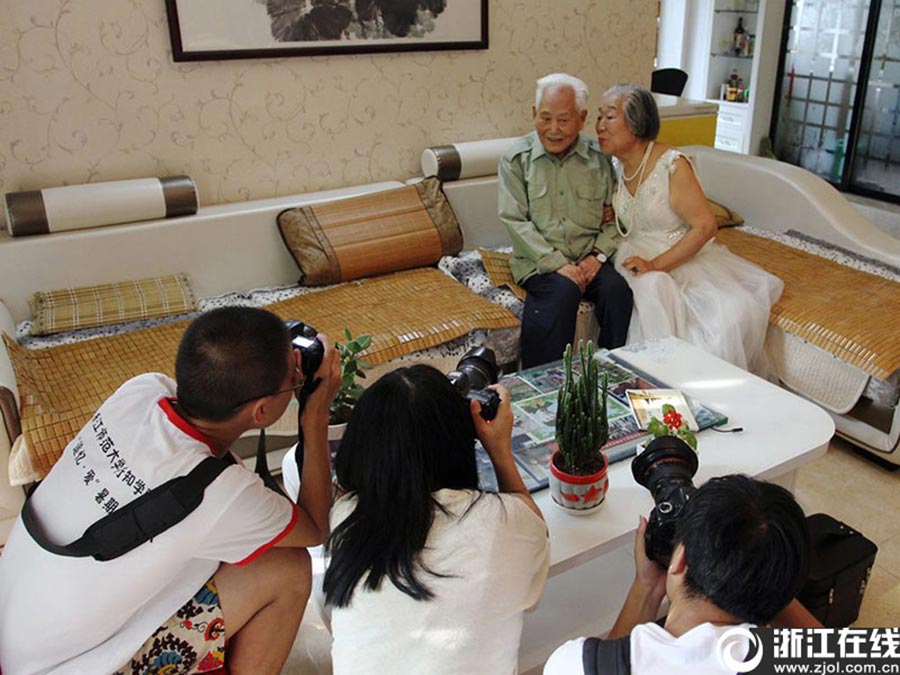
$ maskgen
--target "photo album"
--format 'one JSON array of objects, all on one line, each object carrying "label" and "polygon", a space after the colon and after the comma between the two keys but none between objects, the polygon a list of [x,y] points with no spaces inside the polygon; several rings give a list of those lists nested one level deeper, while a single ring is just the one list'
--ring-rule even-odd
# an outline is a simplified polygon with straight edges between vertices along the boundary
[{"label": "photo album", "polygon": [[[609,428],[609,440],[603,448],[611,464],[635,456],[637,444],[647,439],[646,427],[652,416],[662,418],[662,406],[668,403],[681,413],[692,430],[696,431],[728,423],[725,416],[648,375],[607,350],[600,350],[596,356],[600,362],[599,375],[601,382],[605,373],[608,379],[607,409]],[[512,441],[513,455],[522,478],[530,491],[534,492],[549,486],[549,458],[554,446],[557,393],[565,378],[562,360],[503,376],[499,382],[510,391],[513,415],[515,419]],[[497,492],[498,487],[491,462],[485,450],[478,444],[476,456],[478,464],[480,489]],[[579,364],[573,363],[573,368],[578,369]]]}]

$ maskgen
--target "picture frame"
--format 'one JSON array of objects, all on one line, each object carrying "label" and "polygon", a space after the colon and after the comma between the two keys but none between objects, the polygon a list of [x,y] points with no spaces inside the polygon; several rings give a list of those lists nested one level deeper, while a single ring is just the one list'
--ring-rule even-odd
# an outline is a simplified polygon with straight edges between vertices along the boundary
[{"label": "picture frame", "polygon": [[166,0],[166,5],[173,57],[175,62],[301,56],[451,50],[475,50],[488,48],[488,0],[419,0],[413,12],[408,1],[372,0]]}]

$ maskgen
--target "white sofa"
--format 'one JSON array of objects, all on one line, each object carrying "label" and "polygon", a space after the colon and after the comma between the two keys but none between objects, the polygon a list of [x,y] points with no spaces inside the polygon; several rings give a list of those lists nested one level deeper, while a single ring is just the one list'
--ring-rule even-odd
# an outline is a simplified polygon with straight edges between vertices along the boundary
[{"label": "white sofa", "polygon": [[[775,232],[793,230],[861,255],[900,268],[900,241],[877,228],[827,182],[800,168],[774,160],[720,151],[704,146],[687,146],[682,149],[691,157],[708,197],[738,212],[749,226]],[[860,370],[777,328],[771,326],[766,347],[776,362],[785,386],[823,406],[833,417],[839,434],[873,455],[891,464],[900,464],[900,406],[857,405],[853,394],[834,397],[834,382],[851,380],[861,392],[869,376]],[[459,173],[462,180],[444,181],[444,189],[466,229],[489,245],[508,245],[508,238],[493,210],[497,192],[497,177],[485,168],[494,166],[507,144],[491,141],[483,144],[466,143],[427,150],[423,158],[423,173],[441,175],[449,164],[452,173]],[[895,387],[898,379],[896,372],[893,377]]]},{"label": "white sofa", "polygon": [[[28,296],[36,290],[112,282],[165,273],[189,271],[196,294],[205,297],[231,291],[292,283],[298,278],[297,267],[283,245],[274,221],[279,212],[292,206],[401,186],[401,182],[387,182],[324,192],[202,208],[193,216],[19,238],[0,234],[0,329],[12,335],[16,323],[29,318]],[[790,227],[900,267],[900,242],[878,230],[830,186],[803,170],[777,162],[692,146],[688,148],[709,196],[738,210],[751,225],[774,230]],[[493,173],[445,183],[445,192],[461,223],[466,248],[508,245],[506,233],[496,214],[497,178]],[[897,447],[900,419],[895,408],[889,428],[880,428],[846,415],[834,415],[840,433],[894,463],[900,463]],[[0,544],[3,540],[23,501],[23,490],[0,479]],[[14,374],[5,350],[0,347],[0,384],[18,395]],[[0,467],[6,467],[12,439],[0,428]]]},{"label": "white sofa", "polygon": [[[277,214],[291,207],[402,187],[405,183],[396,180],[334,190],[201,208],[195,215],[26,237],[12,237],[0,231],[0,330],[14,337],[16,324],[32,318],[27,299],[37,290],[100,284],[161,274],[188,272],[197,297],[209,297],[235,291],[293,284],[300,276],[295,262],[287,250],[276,226]],[[450,201],[459,214],[468,213],[471,219],[461,223],[468,247],[502,244],[497,235],[503,229],[496,217],[496,196],[487,199],[473,215],[462,202],[468,198],[458,193]],[[0,423],[0,542],[2,546],[25,497],[22,487],[9,485],[6,470],[13,441]],[[15,375],[5,348],[0,344],[0,387],[7,387],[19,401]],[[480,221],[494,224],[488,237],[480,237]]]},{"label": "white sofa", "polygon": [[[704,188],[711,198],[726,204],[742,215],[748,225],[776,232],[792,229],[900,269],[900,241],[879,229],[863,216],[843,195],[822,179],[800,168],[773,160],[726,153],[703,147],[693,146],[684,149],[692,155]],[[900,406],[880,410],[864,409],[847,401],[835,404],[821,399],[823,384],[831,376],[834,382],[852,367],[777,329],[770,330],[768,342],[769,353],[781,360],[779,372],[786,386],[822,405],[833,417],[838,434],[875,456],[892,464],[900,464]],[[810,377],[800,371],[803,364],[814,364],[819,372]]]},{"label": "white sofa", "polygon": [[[201,297],[261,287],[283,285],[295,282],[299,276],[296,264],[283,244],[275,222],[278,213],[293,206],[398,187],[404,183],[394,181],[288,197],[201,208],[196,215],[18,238],[0,232],[0,330],[15,336],[15,325],[30,318],[28,297],[37,290],[108,283],[166,273],[189,272],[193,289]],[[23,488],[9,486],[5,470],[13,441],[0,424],[0,466],[4,469],[0,483],[0,545],[4,541],[24,499]],[[18,391],[12,366],[4,348],[0,345],[0,385],[12,391],[18,403]]]}]

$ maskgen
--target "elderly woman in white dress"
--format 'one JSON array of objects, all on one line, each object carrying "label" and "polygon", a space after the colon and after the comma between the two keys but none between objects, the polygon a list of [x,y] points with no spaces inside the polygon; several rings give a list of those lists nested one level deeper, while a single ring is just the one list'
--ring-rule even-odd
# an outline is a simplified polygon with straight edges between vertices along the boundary
[{"label": "elderly woman in white dress", "polygon": [[661,127],[656,103],[648,90],[629,85],[618,85],[608,90],[602,98],[596,129],[602,152],[614,156],[619,182],[614,200],[617,226],[623,238],[614,263],[634,293],[634,308],[627,341],[674,335],[740,367],[767,376],[764,343],[770,309],[782,294],[783,281],[715,243],[716,222],[689,159],[676,149],[654,141]]}]

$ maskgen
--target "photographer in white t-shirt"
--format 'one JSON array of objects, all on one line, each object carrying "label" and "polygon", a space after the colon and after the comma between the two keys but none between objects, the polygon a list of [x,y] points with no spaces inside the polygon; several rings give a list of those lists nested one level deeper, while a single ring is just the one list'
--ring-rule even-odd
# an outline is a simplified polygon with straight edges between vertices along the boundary
[{"label": "photographer in white t-shirt", "polygon": [[[202,314],[185,330],[175,363],[176,381],[158,372],[132,377],[112,394],[78,433],[29,500],[28,509],[34,528],[17,519],[0,560],[0,666],[6,675],[38,673],[207,672],[227,663],[229,673],[278,674],[295,638],[311,587],[311,564],[305,547],[322,543],[328,535],[331,492],[327,437],[328,410],[340,382],[339,359],[329,339],[322,337],[322,363],[315,373],[305,373],[301,349],[295,349],[283,320],[268,311],[244,307],[225,307]],[[105,559],[92,553],[72,558],[71,547],[94,524],[162,486],[187,475],[201,464],[218,466],[211,458],[222,460],[221,472],[205,487],[201,503],[180,520],[127,552]],[[306,402],[301,421],[305,439],[302,488],[295,504],[264,486],[263,481],[230,455],[230,447],[246,430],[266,428],[283,414],[295,392],[302,388],[307,375],[321,380]],[[151,500],[154,512],[162,510],[160,502]]]},{"label": "photographer in white t-shirt", "polygon": [[[667,570],[648,558],[645,551],[646,520],[642,517],[635,540],[635,579],[608,639],[580,638],[565,643],[550,656],[543,675],[607,675],[630,672],[639,675],[722,675],[736,672],[720,660],[719,638],[738,627],[743,628],[730,651],[731,657],[741,661],[749,655],[749,627],[772,623],[783,626],[821,626],[794,598],[806,578],[810,546],[804,513],[791,494],[782,487],[738,474],[709,480],[688,500],[677,524],[675,544]],[[670,603],[664,627],[655,622],[665,596]]]}]

